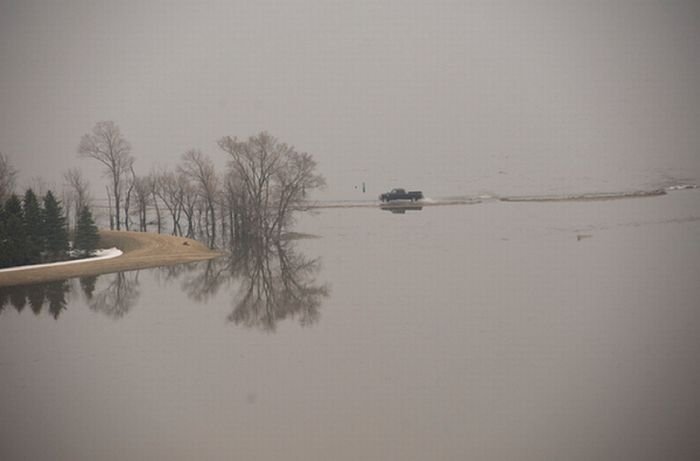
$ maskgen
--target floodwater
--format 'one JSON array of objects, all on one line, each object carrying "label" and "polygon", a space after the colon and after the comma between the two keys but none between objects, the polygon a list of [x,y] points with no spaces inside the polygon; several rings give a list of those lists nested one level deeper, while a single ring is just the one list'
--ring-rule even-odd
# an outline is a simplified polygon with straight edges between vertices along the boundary
[{"label": "floodwater", "polygon": [[697,459],[700,454],[700,362],[697,358],[700,344],[700,190],[680,190],[662,196],[596,201],[516,202],[491,201],[392,212],[368,207],[323,209],[301,219],[294,230],[317,237],[290,241],[279,247],[244,249],[215,262],[57,282],[40,287],[2,289],[0,321],[0,459],[102,460],[191,459],[305,460],[544,460]]}]

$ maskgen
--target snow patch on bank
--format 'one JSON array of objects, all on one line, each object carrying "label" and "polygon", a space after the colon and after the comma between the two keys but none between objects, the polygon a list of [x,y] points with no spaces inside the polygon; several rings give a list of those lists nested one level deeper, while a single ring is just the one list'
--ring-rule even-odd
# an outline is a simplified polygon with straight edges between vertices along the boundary
[{"label": "snow patch on bank", "polygon": [[119,256],[123,254],[123,252],[115,247],[107,249],[94,250],[94,256],[86,258],[75,260],[51,263],[30,265],[13,267],[2,269],[0,269],[0,273],[33,269],[40,268],[60,266],[80,263],[111,259]]}]

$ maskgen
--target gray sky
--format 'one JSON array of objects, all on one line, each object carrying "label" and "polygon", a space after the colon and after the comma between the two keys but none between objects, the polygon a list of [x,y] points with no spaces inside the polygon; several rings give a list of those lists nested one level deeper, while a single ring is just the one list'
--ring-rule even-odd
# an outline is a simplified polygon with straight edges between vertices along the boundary
[{"label": "gray sky", "polygon": [[36,175],[55,182],[68,166],[80,165],[100,185],[98,164],[76,157],[78,140],[99,120],[115,120],[132,145],[138,171],[147,172],[154,164],[173,164],[186,149],[196,147],[211,155],[223,167],[226,159],[214,142],[223,135],[247,136],[264,130],[316,156],[330,186],[320,198],[362,198],[355,186],[366,180],[371,193],[396,185],[423,188],[430,196],[484,192],[532,192],[614,190],[647,186],[670,177],[697,179],[700,175],[700,2],[587,1],[316,1],[126,2],[0,0],[0,148],[21,172],[23,182]]}]

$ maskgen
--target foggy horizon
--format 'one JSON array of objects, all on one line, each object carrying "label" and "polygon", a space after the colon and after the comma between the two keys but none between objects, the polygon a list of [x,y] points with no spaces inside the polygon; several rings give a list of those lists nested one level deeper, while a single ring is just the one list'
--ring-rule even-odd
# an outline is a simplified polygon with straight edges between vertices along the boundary
[{"label": "foggy horizon", "polygon": [[[700,326],[700,1],[694,0],[433,0],[91,1],[0,0],[0,373],[5,393],[0,400],[0,459],[101,460],[181,459],[334,460],[700,460],[700,370],[698,333]],[[49,187],[62,202],[37,199]],[[179,168],[145,178],[153,168]],[[89,259],[99,249],[113,259]],[[103,160],[113,168],[111,177],[103,175]]]},{"label": "foggy horizon", "polygon": [[672,178],[695,180],[700,176],[699,152],[700,94],[697,90],[700,73],[696,47],[700,40],[700,6],[694,2],[422,2],[257,2],[253,5],[233,2],[132,2],[112,4],[3,1],[0,16],[0,149],[20,172],[18,190],[40,176],[50,184],[60,184],[62,171],[77,165],[91,177],[93,190],[104,196],[99,164],[77,158],[76,149],[81,137],[100,120],[114,120],[133,147],[136,172],[143,175],[156,165],[174,165],[188,148],[202,149],[222,170],[227,157],[215,144],[224,135],[246,138],[263,130],[315,156],[329,187],[315,198],[364,198],[355,187],[366,181],[370,194],[395,186],[424,188],[429,195],[455,195],[485,192],[528,193],[612,191],[647,187]]}]

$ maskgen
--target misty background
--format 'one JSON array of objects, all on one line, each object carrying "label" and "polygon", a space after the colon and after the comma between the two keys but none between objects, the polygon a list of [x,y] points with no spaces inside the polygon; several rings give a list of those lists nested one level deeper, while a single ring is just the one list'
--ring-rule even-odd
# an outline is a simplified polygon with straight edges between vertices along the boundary
[{"label": "misty background", "polygon": [[423,189],[428,196],[611,191],[647,188],[700,178],[700,60],[700,3],[693,1],[528,1],[354,1],[163,2],[0,1],[0,149],[20,172],[18,190],[40,175],[51,185],[61,185],[63,171],[77,164],[89,175],[98,199],[105,195],[98,162],[78,160],[75,147],[99,120],[114,120],[133,146],[136,172],[144,175],[155,165],[174,165],[188,148],[200,148],[223,169],[227,157],[215,144],[224,135],[246,137],[264,130],[314,156],[329,186],[314,197],[320,199],[364,199],[395,186]]}]

